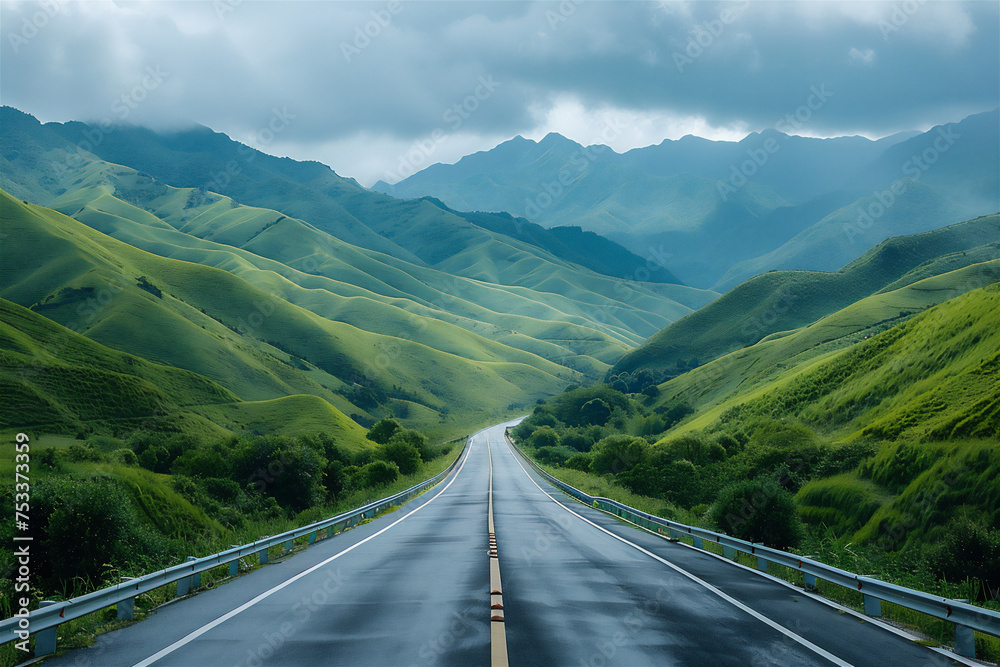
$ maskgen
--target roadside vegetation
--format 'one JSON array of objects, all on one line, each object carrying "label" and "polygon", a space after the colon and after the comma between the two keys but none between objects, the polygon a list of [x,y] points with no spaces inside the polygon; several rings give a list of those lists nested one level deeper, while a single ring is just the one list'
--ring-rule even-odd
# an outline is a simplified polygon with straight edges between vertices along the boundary
[{"label": "roadside vegetation", "polygon": [[[31,582],[32,608],[40,601],[66,599],[182,562],[186,556],[202,556],[308,524],[401,491],[444,470],[462,451],[460,440],[434,446],[422,433],[403,427],[393,418],[377,421],[367,433],[367,448],[343,442],[325,433],[296,436],[251,436],[202,442],[185,435],[138,431],[125,440],[103,435],[80,440],[51,438],[32,449],[32,495],[30,533],[33,538]],[[115,628],[113,607],[61,629],[60,649],[91,643],[96,627]],[[8,618],[13,612],[15,566],[11,551],[0,552],[0,614]],[[137,599],[137,617],[174,596],[169,585]],[[8,643],[0,652],[0,665],[13,665],[25,658]],[[5,487],[0,501],[13,506],[13,488]],[[12,525],[0,527],[0,539],[10,544]],[[229,575],[226,567],[204,580],[211,583]],[[13,477],[11,456],[0,466]]]},{"label": "roadside vegetation", "polygon": [[[1000,312],[1000,287],[993,285],[950,300],[882,331],[797,363],[785,359],[739,389],[712,391],[712,384],[739,366],[724,357],[657,386],[646,369],[609,376],[605,384],[571,388],[541,404],[511,432],[521,448],[558,477],[590,493],[610,497],[664,517],[816,557],[833,565],[940,595],[1000,609],[1000,421],[999,333],[995,326],[995,313]],[[934,642],[951,643],[951,626],[885,605],[887,617],[918,625]],[[1000,640],[977,635],[979,657],[1000,659]],[[822,591],[847,604],[861,604],[855,591]],[[744,352],[747,359],[767,360],[762,344]]]}]

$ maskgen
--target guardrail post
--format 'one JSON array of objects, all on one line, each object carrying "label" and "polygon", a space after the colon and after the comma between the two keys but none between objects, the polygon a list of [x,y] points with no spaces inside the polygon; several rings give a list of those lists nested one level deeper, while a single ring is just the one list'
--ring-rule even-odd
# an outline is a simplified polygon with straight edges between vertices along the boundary
[{"label": "guardrail post", "polygon": [[864,604],[864,610],[866,615],[876,617],[881,617],[881,601],[880,599],[867,594],[863,594]]},{"label": "guardrail post", "polygon": [[118,620],[131,620],[134,616],[134,609],[135,597],[118,602],[116,606],[116,616]]},{"label": "guardrail post", "polygon": [[268,550],[266,548],[258,552],[259,565],[267,564],[268,560]]},{"label": "guardrail post", "polygon": [[238,575],[239,569],[239,558],[229,562],[229,576],[234,577]]},{"label": "guardrail post", "polygon": [[294,543],[293,540],[289,540],[284,543],[285,552],[287,553],[292,551],[294,547]]},{"label": "guardrail post", "polygon": [[[192,575],[191,579],[192,583],[191,587],[193,591],[201,587],[201,572]],[[193,561],[197,560],[197,557],[190,556],[186,558],[189,561]]]},{"label": "guardrail post", "polygon": [[335,528],[334,526],[330,526],[327,530],[326,534],[326,538],[329,538],[333,536],[335,532]]},{"label": "guardrail post", "polygon": [[[35,634],[36,641],[35,650],[35,657],[49,655],[55,652],[57,641],[57,633],[58,625],[41,631]],[[56,604],[54,601],[39,601],[39,608],[41,608]]]},{"label": "guardrail post", "polygon": [[764,572],[768,572],[768,561],[761,556],[757,555],[756,557],[757,561],[756,565],[758,570]]},{"label": "guardrail post", "polygon": [[696,536],[692,536],[693,542],[693,546],[699,549],[703,549],[703,541],[701,537]]},{"label": "guardrail post", "polygon": [[309,534],[307,540],[308,544],[314,544],[317,538],[317,534],[318,533],[314,532]]},{"label": "guardrail post", "polygon": [[[177,597],[182,597],[190,593],[192,589],[193,575],[182,578],[177,581],[176,593]],[[197,560],[195,557],[187,557],[187,561]]]},{"label": "guardrail post", "polygon": [[811,574],[803,573],[804,583],[804,587],[808,590],[815,590],[817,587],[817,577]]},{"label": "guardrail post", "polygon": [[723,545],[723,554],[725,558],[732,560],[736,560],[736,552],[735,548],[729,546]]},{"label": "guardrail post", "polygon": [[975,634],[973,629],[963,625],[955,624],[955,652],[960,655],[975,658]]}]

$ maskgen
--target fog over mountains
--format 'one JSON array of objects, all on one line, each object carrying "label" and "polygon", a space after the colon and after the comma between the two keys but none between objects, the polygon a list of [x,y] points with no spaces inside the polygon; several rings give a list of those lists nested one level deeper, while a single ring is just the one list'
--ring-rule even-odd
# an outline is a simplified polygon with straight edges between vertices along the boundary
[{"label": "fog over mountains", "polygon": [[753,133],[737,143],[688,136],[620,154],[603,145],[582,146],[553,132],[537,143],[517,136],[491,150],[469,155],[453,165],[435,164],[395,184],[377,183],[372,188],[399,197],[434,196],[455,209],[507,212],[549,226],[575,225],[604,235],[643,257],[655,254],[684,283],[723,291],[754,275],[777,268],[834,270],[890,236],[926,231],[1000,209],[1000,184],[997,179],[1000,150],[1000,112],[995,109],[922,132],[901,132],[876,141],[857,136],[826,139],[792,136],[775,130]]}]

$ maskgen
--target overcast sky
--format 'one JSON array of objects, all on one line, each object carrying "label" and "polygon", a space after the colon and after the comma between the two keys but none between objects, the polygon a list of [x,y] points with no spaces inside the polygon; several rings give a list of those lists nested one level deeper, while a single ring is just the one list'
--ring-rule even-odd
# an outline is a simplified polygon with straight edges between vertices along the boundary
[{"label": "overcast sky", "polygon": [[[2,2],[0,6],[0,101],[48,121],[118,119],[161,127],[198,122],[273,154],[321,161],[367,185],[434,162],[453,162],[466,153],[487,149],[518,134],[538,140],[552,130],[585,144],[606,142],[619,151],[689,134],[730,141],[771,126],[810,136],[861,134],[872,137],[949,122],[1000,105],[1000,3],[902,0],[898,2],[589,2],[280,2],[217,0],[209,2]],[[805,122],[782,126],[781,120],[798,111]]]}]

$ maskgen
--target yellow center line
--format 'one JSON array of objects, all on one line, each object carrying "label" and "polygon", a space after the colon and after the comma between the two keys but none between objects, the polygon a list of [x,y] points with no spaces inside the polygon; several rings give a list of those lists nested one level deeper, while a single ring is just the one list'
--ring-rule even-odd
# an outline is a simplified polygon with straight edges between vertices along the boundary
[{"label": "yellow center line", "polygon": [[508,660],[501,581],[495,530],[493,510],[493,473],[492,452],[488,435],[487,444],[489,461],[488,520],[489,546],[490,582],[491,667],[508,667]]}]

